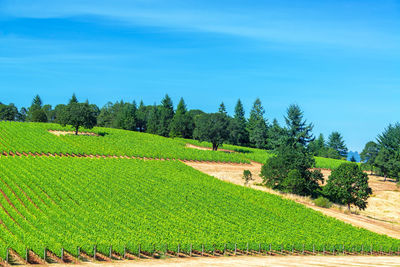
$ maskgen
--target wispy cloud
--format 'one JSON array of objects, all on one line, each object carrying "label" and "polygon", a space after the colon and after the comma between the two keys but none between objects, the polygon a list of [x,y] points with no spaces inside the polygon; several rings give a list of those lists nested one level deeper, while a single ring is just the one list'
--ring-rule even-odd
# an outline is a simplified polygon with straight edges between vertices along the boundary
[{"label": "wispy cloud", "polygon": [[[223,6],[210,2],[206,5],[199,5],[198,2],[168,0],[170,1],[144,0],[84,1],[71,0],[67,1],[37,0],[35,1],[19,0],[17,1],[5,1],[1,8],[1,13],[5,16],[25,18],[54,18],[95,16],[105,19],[111,23],[121,23],[128,27],[136,25],[158,27],[173,31],[189,31],[222,34],[268,42],[275,42],[279,43],[317,45],[372,49],[393,50],[399,51],[400,35],[395,26],[400,26],[400,24],[392,10],[396,8],[395,2],[387,1],[385,5],[369,7],[365,4],[347,1],[343,2],[338,1],[336,5],[328,4],[324,5],[319,3],[316,9],[311,8],[311,2],[303,0],[302,5],[295,5],[291,2],[282,1],[278,2],[267,1],[261,8],[246,2],[234,1],[223,2]],[[372,8],[388,11],[393,18],[387,17],[383,20],[370,14]],[[359,14],[367,16],[361,18]]]}]

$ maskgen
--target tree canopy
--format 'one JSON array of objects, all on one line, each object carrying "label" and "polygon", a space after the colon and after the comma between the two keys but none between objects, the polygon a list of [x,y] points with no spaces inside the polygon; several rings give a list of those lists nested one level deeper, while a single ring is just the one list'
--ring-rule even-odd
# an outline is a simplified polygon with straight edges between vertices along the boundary
[{"label": "tree canopy", "polygon": [[354,205],[360,209],[365,209],[367,205],[367,200],[372,193],[371,189],[368,185],[368,175],[362,171],[358,165],[354,163],[342,163],[337,169],[333,171],[329,177],[327,184],[324,188],[325,193],[332,201],[343,204],[347,204],[349,211],[351,205]]},{"label": "tree canopy", "polygon": [[340,156],[346,159],[348,151],[347,147],[344,142],[343,138],[340,133],[335,131],[330,134],[328,142],[328,147],[337,151]]},{"label": "tree canopy", "polygon": [[212,148],[215,152],[221,144],[222,145],[229,137],[228,126],[228,118],[224,113],[218,112],[219,113],[203,114],[196,117],[195,122],[196,127],[193,134],[194,138],[200,141],[207,141],[212,143]]},{"label": "tree canopy", "polygon": [[288,136],[287,143],[295,148],[299,146],[306,147],[308,143],[314,140],[314,137],[312,133],[313,127],[312,123],[307,124],[306,120],[303,120],[303,112],[298,105],[292,103],[287,110],[287,114],[285,117],[286,127]]},{"label": "tree canopy", "polygon": [[96,116],[95,111],[92,106],[90,106],[88,102],[80,103],[74,101],[70,101],[69,104],[63,107],[58,116],[59,123],[62,125],[70,125],[75,128],[75,134],[77,135],[80,127],[82,126],[88,129],[93,128],[96,124]]}]

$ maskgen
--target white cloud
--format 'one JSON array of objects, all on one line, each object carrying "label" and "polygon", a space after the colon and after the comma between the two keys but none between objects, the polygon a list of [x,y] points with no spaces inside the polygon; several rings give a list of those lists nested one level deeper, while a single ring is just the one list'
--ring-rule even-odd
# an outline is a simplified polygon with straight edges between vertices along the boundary
[{"label": "white cloud", "polygon": [[[263,41],[303,45],[316,45],[374,49],[379,50],[392,50],[399,51],[400,35],[383,28],[387,23],[397,25],[400,21],[370,21],[371,15],[368,10],[357,14],[350,13],[366,6],[351,6],[349,2],[339,4],[331,9],[329,5],[312,7],[302,6],[281,6],[273,5],[260,8],[253,8],[251,4],[238,5],[227,8],[222,8],[212,4],[200,6],[196,2],[178,1],[170,0],[166,1],[148,0],[79,1],[75,0],[64,1],[44,0],[27,1],[23,0],[3,2],[2,13],[7,16],[27,18],[57,18],[83,16],[97,16],[112,22],[122,23],[126,26],[149,26],[165,28],[169,30],[180,31],[189,31],[222,34]],[[385,10],[391,8],[383,6]]]}]

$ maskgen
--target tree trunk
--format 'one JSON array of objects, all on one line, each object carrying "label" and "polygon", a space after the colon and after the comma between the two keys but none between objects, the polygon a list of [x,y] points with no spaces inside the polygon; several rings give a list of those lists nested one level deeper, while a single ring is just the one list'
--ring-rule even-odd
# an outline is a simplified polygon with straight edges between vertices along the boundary
[{"label": "tree trunk", "polygon": [[80,126],[76,127],[75,131],[75,135],[78,135],[78,131],[79,127]]},{"label": "tree trunk", "polygon": [[386,172],[384,175],[384,182],[386,182],[387,176]]},{"label": "tree trunk", "polygon": [[350,203],[348,203],[348,211],[351,212]]},{"label": "tree trunk", "polygon": [[217,151],[218,147],[218,145],[214,143],[211,145],[213,146],[212,150],[215,151]]}]

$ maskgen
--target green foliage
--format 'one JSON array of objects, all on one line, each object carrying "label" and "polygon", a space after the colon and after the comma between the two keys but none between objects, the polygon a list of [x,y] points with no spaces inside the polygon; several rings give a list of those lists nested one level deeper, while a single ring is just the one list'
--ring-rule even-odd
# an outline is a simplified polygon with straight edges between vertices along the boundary
[{"label": "green foliage", "polygon": [[266,119],[264,117],[265,111],[259,98],[257,98],[254,103],[252,108],[250,112],[250,115],[248,123],[249,140],[251,145],[257,148],[266,148],[267,143],[267,134],[268,128]]},{"label": "green foliage", "polygon": [[43,109],[42,105],[42,101],[38,94],[36,95],[33,100],[31,105],[28,110],[27,115],[27,117],[28,121],[33,122],[47,122],[47,117],[45,112]]},{"label": "green foliage", "polygon": [[135,102],[131,103],[126,103],[122,101],[114,103],[109,102],[101,109],[97,118],[97,125],[103,127],[116,128],[128,130],[137,130],[136,113],[137,108]]},{"label": "green foliage", "polygon": [[246,128],[246,123],[245,112],[242,104],[239,98],[235,107],[235,112],[234,117],[230,120],[229,131],[230,132],[229,141],[234,145],[244,146],[249,144],[249,134]]},{"label": "green foliage", "polygon": [[194,122],[193,118],[189,115],[188,116],[187,111],[185,103],[182,97],[177,107],[176,113],[175,114],[171,122],[169,136],[172,137],[188,138],[192,138],[193,134],[194,126]]},{"label": "green foliage", "polygon": [[367,205],[367,200],[372,193],[371,189],[368,185],[368,175],[364,173],[358,165],[353,163],[343,163],[336,169],[330,175],[326,186],[324,186],[324,192],[332,201],[348,205],[350,211],[350,205],[354,205],[360,209],[365,209]]},{"label": "green foliage", "polygon": [[157,134],[158,134],[165,137],[169,136],[170,128],[170,124],[174,116],[174,111],[173,104],[171,99],[167,94],[161,102],[161,106],[159,108],[159,123],[157,129]]},{"label": "green foliage", "polygon": [[285,144],[287,136],[287,132],[285,128],[281,127],[276,119],[274,119],[272,124],[270,128],[269,126],[268,133],[268,140],[267,145],[268,149],[273,150],[277,149],[278,148],[283,144]]},{"label": "green foliage", "polygon": [[287,114],[285,117],[286,126],[287,130],[287,144],[295,148],[298,147],[307,147],[308,143],[314,140],[312,133],[313,126],[311,123],[307,124],[306,120],[303,120],[303,113],[298,105],[292,104],[287,110]]},{"label": "green foliage", "polygon": [[348,150],[340,133],[338,132],[332,132],[329,137],[328,143],[328,147],[337,151],[340,156],[344,158],[348,157],[347,156]]},{"label": "green foliage", "polygon": [[264,183],[268,186],[275,189],[301,195],[313,195],[317,194],[320,188],[318,184],[322,180],[322,175],[314,174],[309,170],[315,165],[315,161],[311,154],[309,154],[305,148],[300,147],[294,148],[291,146],[285,145],[287,146],[281,146],[276,152],[276,156],[269,158],[262,167],[261,174]]},{"label": "green foliage", "polygon": [[228,127],[229,123],[227,115],[220,113],[212,113],[210,114],[204,114],[200,115],[196,118],[195,125],[195,129],[193,135],[194,138],[200,141],[209,141],[212,145],[212,149],[215,150],[227,140],[229,136]]},{"label": "green foliage", "polygon": [[399,247],[400,241],[359,228],[354,227],[293,202],[274,195],[218,180],[176,161],[148,161],[127,159],[54,158],[26,157],[0,157],[0,175],[3,192],[8,198],[1,197],[0,223],[0,257],[5,258],[5,247],[11,247],[23,256],[27,247],[42,256],[44,246],[59,256],[62,248],[75,255],[78,246],[90,255],[95,244],[98,252],[108,255],[109,246],[122,255],[125,247],[131,251],[136,252],[140,243],[142,251],[151,252],[154,244],[162,251],[167,243],[169,250],[176,251],[178,243],[184,251],[191,243],[196,250],[204,244],[207,251],[215,244],[220,245],[237,243],[239,249],[246,249],[247,241],[251,249],[260,242],[270,245],[277,249],[281,244],[308,245],[305,249],[312,250],[312,243],[318,248],[326,244],[344,244],[346,247],[375,244],[386,247]]},{"label": "green foliage", "polygon": [[243,171],[243,175],[242,177],[245,182],[245,185],[247,185],[249,181],[253,180],[251,171],[249,170],[245,170]]},{"label": "green foliage", "polygon": [[12,121],[16,120],[18,115],[18,110],[16,106],[15,108],[15,105],[11,103],[8,105],[7,105],[0,103],[0,120],[5,120]]},{"label": "green foliage", "polygon": [[361,159],[361,160],[371,171],[372,173],[375,162],[375,160],[379,152],[379,146],[375,142],[371,141],[367,143],[364,148],[360,155]]},{"label": "green foliage", "polygon": [[30,113],[30,120],[33,122],[47,122],[48,120],[48,119],[44,110],[40,109],[36,110],[35,110]]},{"label": "green foliage", "polygon": [[399,181],[400,175],[400,124],[396,123],[395,125],[390,125],[385,129],[383,133],[378,136],[379,151],[374,161],[374,166],[377,167],[379,173],[385,176],[385,181],[387,176],[395,178]]},{"label": "green foliage", "polygon": [[74,94],[68,105],[61,109],[58,117],[58,122],[63,126],[67,125],[71,125],[75,130],[75,134],[78,134],[79,127],[83,126],[84,127],[89,129],[93,128],[96,124],[96,116],[93,109],[88,102],[83,103],[79,103],[75,102],[76,98]]},{"label": "green foliage", "polygon": [[313,203],[317,206],[325,208],[329,208],[332,207],[333,204],[327,198],[321,196],[319,197],[318,198],[313,200]]},{"label": "green foliage", "polygon": [[156,134],[160,131],[158,131],[160,122],[160,109],[155,103],[151,108],[149,112],[149,113],[146,125],[146,132],[152,134]]}]

